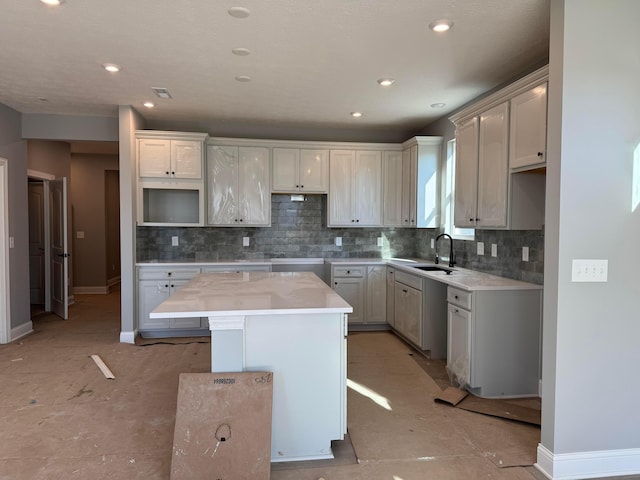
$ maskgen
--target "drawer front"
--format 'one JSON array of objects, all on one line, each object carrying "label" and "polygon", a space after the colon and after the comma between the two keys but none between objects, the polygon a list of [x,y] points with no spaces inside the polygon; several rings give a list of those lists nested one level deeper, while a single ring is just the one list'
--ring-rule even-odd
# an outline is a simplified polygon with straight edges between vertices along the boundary
[{"label": "drawer front", "polygon": [[271,272],[270,266],[266,265],[222,265],[220,266],[207,266],[203,267],[202,272],[205,273],[229,273],[252,272],[254,271],[259,272]]},{"label": "drawer front", "polygon": [[448,287],[447,292],[447,302],[458,306],[467,310],[471,310],[472,306],[472,293],[470,292],[451,287]]},{"label": "drawer front", "polygon": [[333,277],[340,278],[350,277],[351,278],[360,278],[364,277],[364,273],[367,266],[342,266],[338,267],[333,267]]},{"label": "drawer front", "polygon": [[154,280],[177,279],[184,279],[188,280],[200,274],[200,268],[192,268],[179,267],[175,268],[139,268],[138,275],[139,280]]},{"label": "drawer front", "polygon": [[423,279],[422,277],[413,275],[396,269],[395,274],[395,281],[402,283],[413,288],[417,290],[422,291]]}]

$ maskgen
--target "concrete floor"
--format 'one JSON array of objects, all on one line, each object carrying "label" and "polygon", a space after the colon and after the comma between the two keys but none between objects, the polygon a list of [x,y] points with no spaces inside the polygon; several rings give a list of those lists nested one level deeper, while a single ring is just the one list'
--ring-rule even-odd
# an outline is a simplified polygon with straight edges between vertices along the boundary
[{"label": "concrete floor", "polygon": [[[169,479],[178,378],[180,372],[208,372],[211,365],[208,338],[162,340],[178,344],[131,345],[119,343],[119,296],[116,292],[108,295],[78,295],[66,322],[52,315],[40,315],[34,319],[34,333],[8,345],[0,346],[0,468],[0,479]],[[271,478],[305,480],[379,479],[402,480],[433,478],[438,480],[479,478],[528,480],[545,478],[532,467],[499,467],[496,460],[500,454],[509,456],[510,445],[534,454],[539,435],[538,428],[468,412],[433,403],[433,397],[440,389],[408,354],[410,349],[390,333],[362,333],[349,336],[349,379],[374,393],[364,394],[349,388],[348,428],[358,462],[353,460],[353,451],[347,447],[345,455],[333,462],[281,466],[272,470]],[[98,354],[117,377],[108,381],[88,356]]]}]

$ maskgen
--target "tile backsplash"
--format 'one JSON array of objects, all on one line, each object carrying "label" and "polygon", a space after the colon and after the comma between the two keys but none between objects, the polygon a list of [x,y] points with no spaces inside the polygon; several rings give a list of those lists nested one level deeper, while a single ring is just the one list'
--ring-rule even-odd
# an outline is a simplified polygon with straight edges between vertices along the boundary
[{"label": "tile backsplash", "polygon": [[[415,257],[432,259],[435,252],[430,247],[430,240],[441,232],[432,229],[376,228],[326,228],[326,195],[307,195],[304,202],[291,202],[291,195],[274,195],[272,197],[272,226],[259,228],[237,227],[137,227],[136,259],[140,262],[155,260],[181,260],[214,261],[236,259],[255,259],[310,257],[345,258]],[[455,241],[454,246],[458,266],[541,284],[543,279],[543,251],[544,239],[542,231],[489,231],[477,230],[475,241]],[[530,262],[521,262],[522,245],[530,248]],[[476,241],[485,242],[485,256],[476,255]],[[498,257],[491,257],[491,243],[498,244]],[[179,246],[171,246],[174,235],[178,237]],[[342,246],[335,246],[336,237],[342,237]],[[243,237],[249,237],[249,246],[243,246]],[[383,238],[382,248],[377,245],[378,236]],[[444,242],[440,246],[441,251],[449,251]]]}]

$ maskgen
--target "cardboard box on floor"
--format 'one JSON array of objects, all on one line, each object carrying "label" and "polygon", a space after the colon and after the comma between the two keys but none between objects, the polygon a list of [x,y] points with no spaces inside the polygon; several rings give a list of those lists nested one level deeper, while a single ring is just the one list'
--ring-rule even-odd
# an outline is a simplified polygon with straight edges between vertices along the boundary
[{"label": "cardboard box on floor", "polygon": [[203,479],[224,480],[237,479],[270,479],[272,398],[273,393],[272,372],[261,372],[180,374],[171,471],[171,480],[190,480]]}]

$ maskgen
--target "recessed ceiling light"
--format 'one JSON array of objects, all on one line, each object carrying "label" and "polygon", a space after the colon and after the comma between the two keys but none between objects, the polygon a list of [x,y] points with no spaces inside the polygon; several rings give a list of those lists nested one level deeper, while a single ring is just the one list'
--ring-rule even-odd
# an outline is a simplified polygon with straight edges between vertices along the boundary
[{"label": "recessed ceiling light", "polygon": [[448,20],[438,20],[429,24],[429,28],[435,32],[439,33],[448,31],[453,26],[453,22]]},{"label": "recessed ceiling light", "polygon": [[103,63],[103,68],[107,71],[111,73],[116,73],[120,71],[120,66],[110,63],[105,63],[104,65]]},{"label": "recessed ceiling light", "polygon": [[43,3],[47,5],[54,6],[58,6],[65,2],[63,1],[65,0],[39,0]]},{"label": "recessed ceiling light", "polygon": [[156,105],[154,103],[150,102],[144,102],[144,107],[148,108],[152,108]]},{"label": "recessed ceiling light", "polygon": [[235,79],[239,82],[250,82],[251,80],[251,76],[241,75],[240,76],[236,76]]},{"label": "recessed ceiling light", "polygon": [[246,8],[242,7],[233,7],[228,10],[229,15],[230,15],[235,18],[246,18],[250,15],[250,11]]},{"label": "recessed ceiling light", "polygon": [[391,78],[381,78],[377,80],[377,83],[382,86],[388,86],[392,85],[395,81],[395,79]]},{"label": "recessed ceiling light", "polygon": [[232,49],[232,51],[233,54],[239,56],[246,56],[250,54],[251,53],[249,49],[245,48],[236,48]]},{"label": "recessed ceiling light", "polygon": [[363,116],[362,112],[361,112],[353,111],[355,112],[351,112],[351,116],[355,118],[359,118]]},{"label": "recessed ceiling light", "polygon": [[171,99],[172,97],[166,88],[160,87],[152,87],[153,92],[160,98],[167,99]]},{"label": "recessed ceiling light", "polygon": [[436,109],[443,108],[447,105],[444,103],[434,103],[430,105],[430,107]]}]

